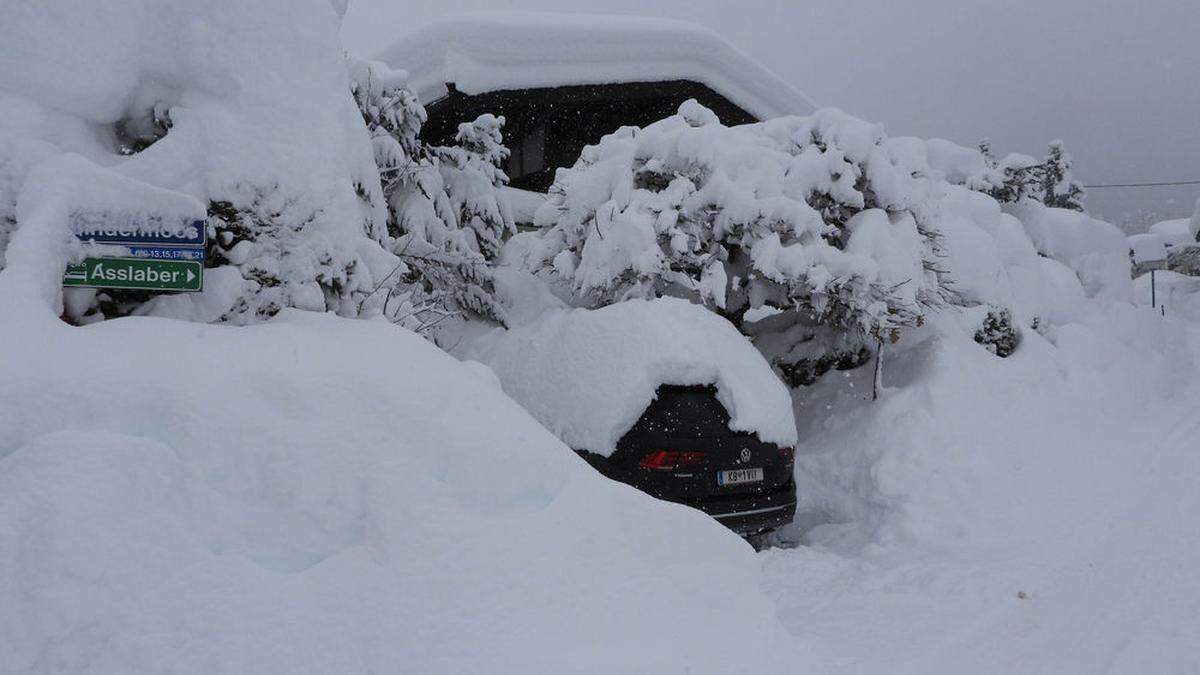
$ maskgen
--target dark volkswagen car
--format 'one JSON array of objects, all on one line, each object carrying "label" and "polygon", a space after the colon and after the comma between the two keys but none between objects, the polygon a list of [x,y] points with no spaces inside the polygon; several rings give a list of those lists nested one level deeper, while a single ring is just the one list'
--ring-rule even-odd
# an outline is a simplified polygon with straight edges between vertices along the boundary
[{"label": "dark volkswagen car", "polygon": [[755,434],[731,431],[729,415],[718,399],[713,386],[683,386],[663,385],[636,424],[619,441],[615,452],[608,458],[584,450],[579,453],[605,476],[631,485],[655,497],[698,508],[745,537],[766,532],[791,522],[797,506],[793,471],[794,449],[760,441]]}]

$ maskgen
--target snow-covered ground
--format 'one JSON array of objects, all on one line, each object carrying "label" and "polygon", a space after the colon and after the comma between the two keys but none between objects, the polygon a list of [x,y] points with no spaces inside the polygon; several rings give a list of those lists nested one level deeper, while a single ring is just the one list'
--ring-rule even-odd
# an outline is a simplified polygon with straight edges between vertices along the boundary
[{"label": "snow-covered ground", "polygon": [[[894,188],[888,211],[911,207],[944,235],[944,265],[963,307],[931,309],[885,346],[882,397],[871,401],[871,368],[832,373],[793,393],[800,516],[760,554],[709,517],[601,478],[546,428],[567,435],[551,403],[598,416],[578,445],[607,447],[654,389],[649,370],[661,367],[688,381],[716,380],[737,423],[790,443],[787,416],[750,409],[771,373],[746,340],[716,315],[673,298],[583,311],[564,307],[555,284],[515,269],[537,234],[514,236],[494,280],[511,328],[505,335],[467,326],[461,351],[494,363],[463,362],[377,315],[355,311],[398,267],[382,243],[387,215],[366,129],[349,95],[349,71],[336,37],[338,0],[42,2],[0,2],[0,624],[0,672],[648,672],[661,673],[1200,672],[1200,377],[1200,281],[1174,273],[1157,275],[1159,309],[1149,307],[1149,278],[1129,279],[1126,241],[1113,226],[1067,210],[998,203],[971,187],[983,156],[947,142],[886,138],[882,128],[828,110],[815,115],[868,162],[872,181]],[[62,269],[84,253],[67,226],[78,209],[147,209],[192,217],[228,202],[304,225],[228,250],[230,265],[209,268],[203,294],[166,296],[144,305],[146,314],[74,327],[63,322]],[[747,146],[780,160],[728,163],[738,191],[777,202],[803,117],[727,129],[692,104],[640,140],[673,139],[703,159],[717,137],[738,157]],[[527,369],[570,366],[574,352],[629,350],[635,377],[594,384],[630,401],[593,411],[564,384],[520,386]],[[992,305],[1009,311],[1024,337],[1014,355],[1001,359],[971,339]],[[115,149],[127,121],[154,114],[168,106],[174,126],[158,143],[128,157]],[[855,175],[827,146],[807,153],[836,184]],[[866,269],[898,249],[877,236],[856,266]],[[1165,224],[1154,236],[1195,237],[1198,220]],[[815,229],[808,187],[785,194]],[[624,338],[653,324],[653,349],[633,350]],[[865,210],[868,231],[889,232],[883,207]],[[624,19],[599,26],[610,43],[633,25]],[[635,199],[647,251],[661,248]],[[774,381],[770,404],[787,412],[788,395]],[[632,161],[620,161],[621,185],[634,183]],[[817,239],[793,245],[797,256],[821,247]],[[649,34],[692,35],[662,23]],[[595,27],[572,20],[567,38]],[[629,129],[609,149],[633,145]]]},{"label": "snow-covered ground", "polygon": [[886,372],[889,391],[879,403],[860,401],[870,389],[862,374],[831,378],[796,399],[802,439],[798,452],[801,497],[810,509],[798,517],[801,546],[763,552],[764,589],[776,599],[780,619],[796,639],[801,660],[820,672],[1179,673],[1200,670],[1200,493],[1194,487],[1200,471],[1200,388],[1195,369],[1200,360],[1200,325],[1142,309],[1114,306],[1095,310],[1088,321],[1061,329],[1053,346],[1036,334],[1027,334],[1020,352],[999,360],[964,338],[928,337],[895,353]]},{"label": "snow-covered ground", "polygon": [[777,670],[786,637],[761,586],[753,553],[738,537],[698,511],[658,501],[597,474],[500,391],[494,376],[477,364],[463,364],[406,329],[391,324],[292,310],[254,327],[213,326],[154,317],[130,317],[79,328],[61,322],[51,304],[59,282],[61,233],[40,223],[16,230],[0,280],[0,595],[0,673],[267,672],[636,672]]}]

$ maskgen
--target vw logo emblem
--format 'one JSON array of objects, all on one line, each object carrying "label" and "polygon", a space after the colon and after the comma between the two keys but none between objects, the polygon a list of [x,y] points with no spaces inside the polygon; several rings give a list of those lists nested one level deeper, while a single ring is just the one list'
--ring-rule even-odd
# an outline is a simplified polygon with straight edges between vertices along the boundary
[{"label": "vw logo emblem", "polygon": [[747,448],[742,448],[740,455],[740,459],[741,463],[746,463],[750,461],[752,455],[751,451]]}]

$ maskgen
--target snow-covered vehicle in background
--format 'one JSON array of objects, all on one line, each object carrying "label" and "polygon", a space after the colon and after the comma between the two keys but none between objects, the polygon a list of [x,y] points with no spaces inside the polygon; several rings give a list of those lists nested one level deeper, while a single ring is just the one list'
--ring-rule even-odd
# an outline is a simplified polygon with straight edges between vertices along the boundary
[{"label": "snow-covered vehicle in background", "polygon": [[630,300],[596,310],[556,308],[521,326],[507,330],[499,329],[478,339],[465,355],[487,363],[499,377],[503,389],[601,473],[663,499],[700,509],[742,535],[757,534],[791,522],[796,502],[793,462],[796,428],[790,395],[763,357],[728,321],[701,307],[679,299],[667,298],[649,301]]}]

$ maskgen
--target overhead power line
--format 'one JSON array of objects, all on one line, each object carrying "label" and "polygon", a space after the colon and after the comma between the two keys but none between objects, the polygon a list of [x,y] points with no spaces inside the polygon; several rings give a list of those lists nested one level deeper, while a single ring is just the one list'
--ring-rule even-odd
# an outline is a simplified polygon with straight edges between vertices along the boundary
[{"label": "overhead power line", "polygon": [[1110,184],[1083,185],[1084,189],[1105,188],[1126,188],[1141,187],[1174,186],[1200,185],[1200,180],[1189,180],[1185,181],[1155,182],[1138,183]]}]

